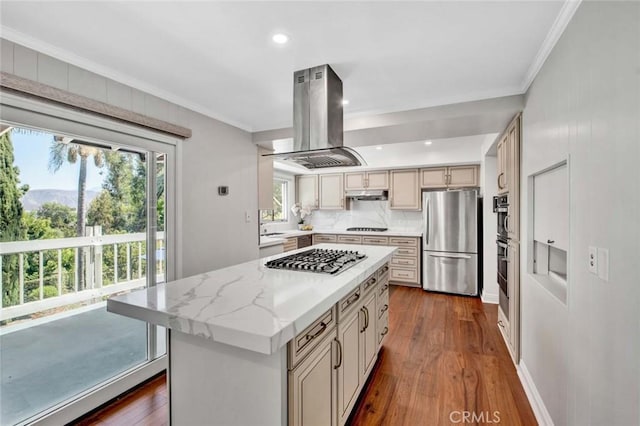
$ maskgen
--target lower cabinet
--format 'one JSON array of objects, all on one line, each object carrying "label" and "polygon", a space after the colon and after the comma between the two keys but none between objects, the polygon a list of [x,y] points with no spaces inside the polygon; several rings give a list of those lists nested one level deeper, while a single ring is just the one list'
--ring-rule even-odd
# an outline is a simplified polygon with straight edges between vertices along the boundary
[{"label": "lower cabinet", "polygon": [[334,332],[327,336],[319,346],[293,370],[289,372],[288,382],[289,394],[289,425],[335,426],[337,419],[335,415],[337,388],[337,382],[334,367],[333,347],[335,340],[335,329]]},{"label": "lower cabinet", "polygon": [[[369,375],[373,369],[382,340],[388,332],[388,289],[389,265],[384,265],[295,338],[289,343],[288,404],[289,425],[343,426],[350,415]],[[337,327],[334,321],[337,316]]]}]

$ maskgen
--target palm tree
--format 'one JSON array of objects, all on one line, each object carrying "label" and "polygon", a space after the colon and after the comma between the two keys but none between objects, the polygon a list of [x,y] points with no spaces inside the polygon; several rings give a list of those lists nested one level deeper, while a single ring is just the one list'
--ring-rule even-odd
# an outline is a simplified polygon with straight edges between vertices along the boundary
[{"label": "palm tree", "polygon": [[[102,167],[104,163],[104,154],[102,150],[98,148],[80,143],[72,142],[74,138],[58,136],[54,136],[50,149],[49,170],[56,173],[65,162],[74,164],[79,160],[79,168],[77,210],[77,236],[84,236],[85,232],[86,214],[86,207],[85,203],[86,193],[87,167],[88,158],[93,157],[94,164],[98,167]],[[79,280],[78,283],[79,290],[84,289],[84,275],[82,272],[84,268],[84,255],[80,255],[78,261]]]}]

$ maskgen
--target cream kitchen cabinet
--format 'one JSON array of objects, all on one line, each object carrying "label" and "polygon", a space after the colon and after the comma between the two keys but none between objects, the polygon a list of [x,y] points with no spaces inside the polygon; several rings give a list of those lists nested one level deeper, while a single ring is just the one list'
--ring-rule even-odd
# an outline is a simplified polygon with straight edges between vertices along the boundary
[{"label": "cream kitchen cabinet", "polygon": [[478,166],[470,165],[472,166],[458,166],[429,168],[421,169],[421,188],[433,189],[438,188],[458,188],[477,187],[479,184],[478,177],[479,173]]},{"label": "cream kitchen cabinet", "polygon": [[390,173],[390,195],[389,208],[397,210],[421,210],[421,194],[419,182],[419,169],[404,169],[402,170],[392,170]]},{"label": "cream kitchen cabinet", "polygon": [[[368,375],[372,369],[375,361],[379,346],[378,345],[376,323],[376,291],[370,291],[365,297],[362,309],[362,326],[360,330],[360,341],[361,355],[360,364],[361,382],[364,383]],[[378,278],[371,278],[377,280]]]},{"label": "cream kitchen cabinet", "polygon": [[501,139],[498,143],[497,148],[497,180],[498,194],[503,194],[509,192],[507,176],[508,172],[507,170],[509,161],[509,147],[508,132]]},{"label": "cream kitchen cabinet", "polygon": [[288,400],[289,425],[335,425],[337,420],[336,411],[337,383],[334,345],[337,345],[336,338],[336,310],[334,306],[299,334],[293,341],[288,344]]},{"label": "cream kitchen cabinet", "polygon": [[345,200],[343,178],[343,174],[321,174],[319,177],[319,203],[318,208],[322,210],[343,210],[345,205]]},{"label": "cream kitchen cabinet", "polygon": [[301,204],[304,207],[309,207],[316,210],[319,206],[319,200],[318,175],[298,175],[296,178],[296,202]]},{"label": "cream kitchen cabinet", "polygon": [[341,426],[345,424],[357,399],[361,385],[360,378],[360,361],[359,357],[360,351],[360,334],[361,310],[354,310],[346,317],[340,320],[337,329],[338,334],[339,356],[340,354],[337,372],[337,392],[338,424]]},{"label": "cream kitchen cabinet", "polygon": [[375,171],[352,173],[345,173],[344,177],[345,181],[345,190],[357,190],[368,189],[387,190],[389,187],[389,173],[386,169],[382,171]]}]

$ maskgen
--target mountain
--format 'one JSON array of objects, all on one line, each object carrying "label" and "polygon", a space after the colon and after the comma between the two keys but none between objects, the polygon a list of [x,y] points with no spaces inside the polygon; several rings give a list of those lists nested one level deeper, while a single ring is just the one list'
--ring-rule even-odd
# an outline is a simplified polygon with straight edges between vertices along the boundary
[{"label": "mountain", "polygon": [[[77,208],[77,191],[73,190],[40,189],[39,189],[33,189],[35,190],[30,190],[23,196],[22,201],[25,211],[34,211],[39,209],[45,202],[56,202],[75,209]],[[85,195],[86,205],[88,206],[94,198],[98,195],[100,191],[87,190]]]}]

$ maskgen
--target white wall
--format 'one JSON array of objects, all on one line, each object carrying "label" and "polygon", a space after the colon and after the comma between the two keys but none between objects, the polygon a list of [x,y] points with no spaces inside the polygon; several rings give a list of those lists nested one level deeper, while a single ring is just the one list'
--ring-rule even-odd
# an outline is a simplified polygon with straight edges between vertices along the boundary
[{"label": "white wall", "polygon": [[[522,175],[521,336],[521,356],[550,415],[556,425],[640,425],[640,322],[638,318],[640,295],[638,260],[640,253],[640,88],[638,71],[640,67],[640,2],[583,2],[528,91],[523,117]],[[570,231],[567,305],[563,304],[534,280],[527,268],[530,251],[528,176],[569,157]],[[609,249],[610,257],[609,282],[589,273],[587,267],[587,250],[590,245]]]},{"label": "white wall", "polygon": [[[1,71],[13,74],[149,116],[191,128],[194,136],[178,145],[178,172],[179,186],[176,194],[180,210],[177,220],[178,273],[185,276],[222,267],[257,257],[257,151],[249,133],[101,76],[6,40],[1,39]],[[218,197],[217,185],[229,185],[231,194],[226,197]],[[251,222],[247,223],[244,219],[245,210],[252,214]]]},{"label": "white wall", "polygon": [[483,243],[483,285],[482,300],[486,303],[498,303],[499,293],[499,287],[497,281],[497,249],[496,245],[497,225],[497,219],[496,215],[493,211],[493,198],[497,193],[497,156],[485,155],[482,162],[481,173],[483,177]]}]

